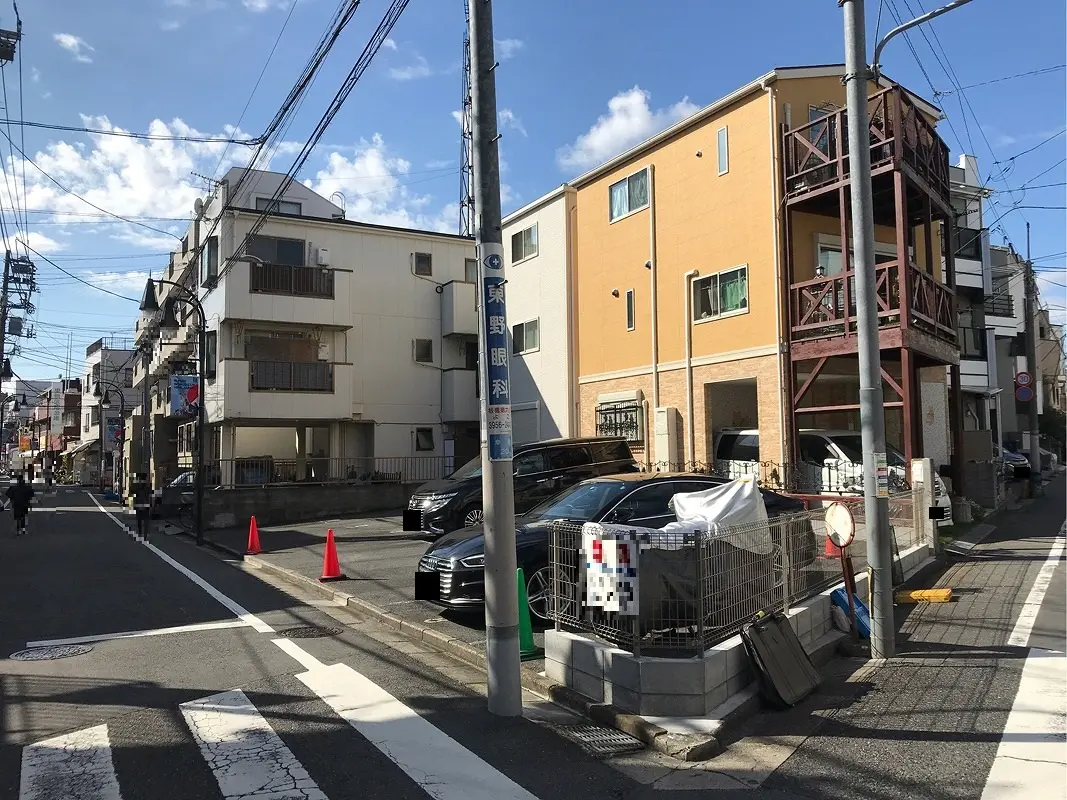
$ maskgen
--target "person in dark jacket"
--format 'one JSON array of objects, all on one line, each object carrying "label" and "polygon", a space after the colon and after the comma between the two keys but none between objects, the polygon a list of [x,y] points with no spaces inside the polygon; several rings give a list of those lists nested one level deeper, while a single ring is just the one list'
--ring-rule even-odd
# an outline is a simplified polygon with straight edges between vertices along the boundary
[{"label": "person in dark jacket", "polygon": [[13,512],[16,529],[16,536],[24,535],[26,531],[26,522],[32,501],[34,497],[34,491],[31,484],[27,483],[24,476],[21,472],[16,475],[16,481],[10,486],[6,492],[7,501]]},{"label": "person in dark jacket", "polygon": [[137,524],[137,535],[147,541],[149,535],[152,495],[147,475],[139,474],[135,478],[132,488],[133,492],[133,502]]}]

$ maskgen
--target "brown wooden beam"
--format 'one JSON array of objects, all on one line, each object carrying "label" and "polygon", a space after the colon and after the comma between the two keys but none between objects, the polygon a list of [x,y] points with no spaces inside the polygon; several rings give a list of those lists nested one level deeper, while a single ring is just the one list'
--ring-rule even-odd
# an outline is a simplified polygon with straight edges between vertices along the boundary
[{"label": "brown wooden beam", "polygon": [[[907,232],[908,224],[906,187],[903,174],[896,170],[893,174],[895,210],[894,214],[898,273],[900,322],[901,328],[909,328],[911,301],[910,291],[911,281],[908,266],[910,262],[907,243]],[[896,113],[899,119],[899,108]]]},{"label": "brown wooden beam", "polygon": [[904,454],[906,463],[910,464],[915,455],[916,428],[922,427],[917,425],[915,417],[919,409],[915,406],[913,394],[913,373],[912,352],[906,348],[902,348],[900,352],[901,356],[902,386],[899,392],[903,402],[903,424]]},{"label": "brown wooden beam", "polygon": [[[860,411],[860,404],[850,404],[846,405],[823,406],[798,408],[795,414],[823,413],[827,413],[847,411]],[[885,408],[899,408],[903,406],[902,401],[893,401],[884,403]]]},{"label": "brown wooden beam", "polygon": [[[884,368],[880,368],[882,378],[883,378],[903,401],[907,399],[903,389]],[[905,373],[904,379],[906,387],[907,377]]]},{"label": "brown wooden beam", "polygon": [[819,360],[806,380],[799,390],[794,396],[793,400],[794,408],[796,408],[824,367],[829,357],[825,356]]}]

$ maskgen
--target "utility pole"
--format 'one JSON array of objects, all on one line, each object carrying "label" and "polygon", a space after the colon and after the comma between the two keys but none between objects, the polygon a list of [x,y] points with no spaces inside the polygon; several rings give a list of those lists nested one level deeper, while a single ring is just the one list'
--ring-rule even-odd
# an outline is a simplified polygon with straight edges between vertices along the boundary
[{"label": "utility pole", "polygon": [[502,250],[502,229],[499,168],[493,27],[491,0],[470,0],[470,22],[473,167],[476,221],[475,234],[479,266],[481,363],[480,368],[481,437],[485,567],[486,651],[489,712],[502,716],[522,715],[516,574],[517,565],[514,510],[510,382]]},{"label": "utility pole", "polygon": [[872,583],[872,609],[871,654],[873,658],[891,658],[895,652],[895,628],[893,604],[892,549],[888,503],[888,477],[875,279],[874,224],[869,135],[868,84],[871,73],[866,61],[865,21],[863,0],[838,0],[844,11],[845,35],[845,73],[850,171],[858,322],[859,390],[862,448],[867,456],[864,460],[864,505],[867,539],[867,551]]},{"label": "utility pole", "polygon": [[8,324],[8,311],[9,307],[8,296],[10,288],[10,277],[11,253],[8,249],[5,253],[2,286],[0,286],[0,359],[5,358],[6,336]]},{"label": "utility pole", "polygon": [[1034,393],[1028,405],[1029,451],[1031,483],[1035,489],[1041,485],[1041,461],[1038,407],[1038,393],[1041,389],[1037,351],[1035,318],[1036,310],[1036,282],[1032,266],[1030,244],[1030,223],[1026,222],[1026,244],[1027,254],[1025,267],[1024,328],[1027,368],[1031,376],[1031,387]]}]

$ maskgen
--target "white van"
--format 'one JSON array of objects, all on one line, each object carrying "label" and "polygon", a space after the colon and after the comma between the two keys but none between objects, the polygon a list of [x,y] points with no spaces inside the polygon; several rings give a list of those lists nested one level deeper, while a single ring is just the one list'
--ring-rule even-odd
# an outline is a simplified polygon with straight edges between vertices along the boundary
[{"label": "white van", "polygon": [[[863,493],[863,451],[860,431],[802,429],[798,432],[799,458],[794,479],[787,488],[794,493],[820,495],[828,494],[858,495]],[[755,474],[765,479],[759,460],[759,429],[738,429],[726,428],[716,433],[714,456],[716,472],[732,478]],[[902,453],[887,443],[890,492],[903,491],[908,479],[908,468]],[[935,505],[946,508],[948,517],[937,524],[942,526],[951,524],[951,502],[944,482],[935,471]]]}]

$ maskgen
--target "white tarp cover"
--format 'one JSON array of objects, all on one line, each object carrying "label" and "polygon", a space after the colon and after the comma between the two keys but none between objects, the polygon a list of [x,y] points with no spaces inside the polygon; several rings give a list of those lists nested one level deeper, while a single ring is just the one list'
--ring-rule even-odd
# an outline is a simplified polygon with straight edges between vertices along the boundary
[{"label": "white tarp cover", "polygon": [[698,492],[675,494],[672,502],[677,521],[663,527],[663,531],[674,533],[691,532],[701,529],[713,537],[728,532],[723,529],[743,527],[743,531],[729,531],[731,545],[763,555],[770,553],[773,547],[768,524],[768,516],[763,498],[755,478],[744,477]]}]

